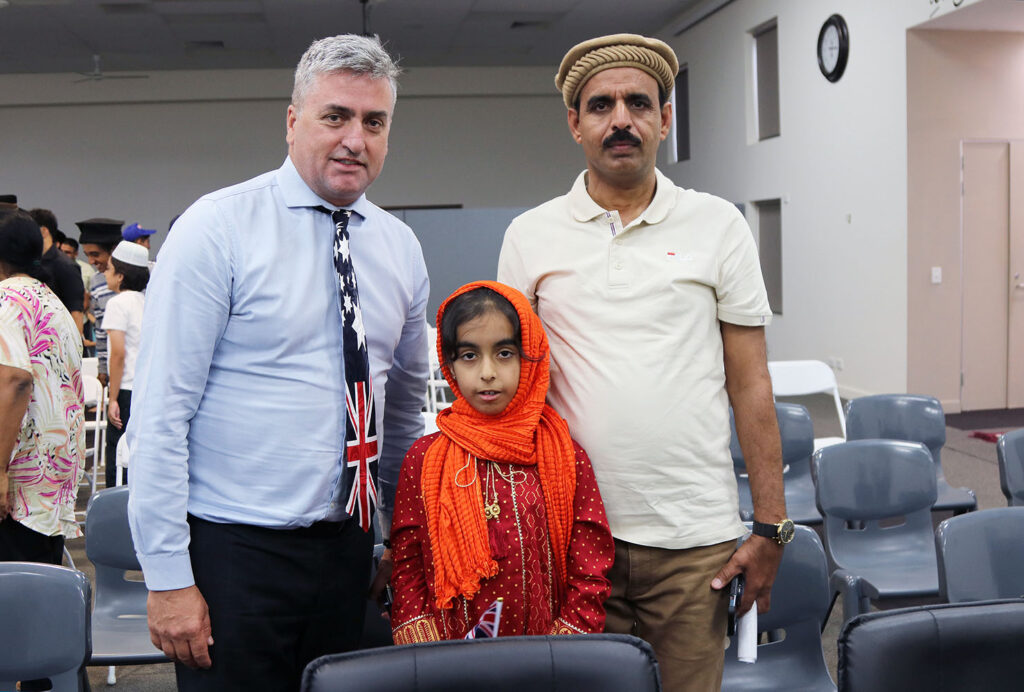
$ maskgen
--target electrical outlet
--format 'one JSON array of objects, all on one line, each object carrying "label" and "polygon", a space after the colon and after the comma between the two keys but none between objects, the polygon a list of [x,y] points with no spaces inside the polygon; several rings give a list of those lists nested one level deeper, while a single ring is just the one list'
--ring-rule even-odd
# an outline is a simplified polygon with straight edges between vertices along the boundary
[{"label": "electrical outlet", "polygon": [[942,284],[942,266],[936,266],[931,268],[931,284]]},{"label": "electrical outlet", "polygon": [[828,364],[834,371],[838,372],[843,370],[843,359],[840,357],[832,356],[827,359]]}]

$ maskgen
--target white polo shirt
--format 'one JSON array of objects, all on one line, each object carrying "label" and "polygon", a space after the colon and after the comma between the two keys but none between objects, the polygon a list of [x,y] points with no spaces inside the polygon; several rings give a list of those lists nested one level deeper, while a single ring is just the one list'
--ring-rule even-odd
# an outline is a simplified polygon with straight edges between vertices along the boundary
[{"label": "white polo shirt", "polygon": [[568,422],[572,433],[591,457],[614,537],[633,543],[679,549],[713,544],[738,537],[745,531],[739,519],[737,492],[729,449],[730,434],[720,321],[746,326],[768,325],[771,315],[753,236],[745,220],[733,204],[708,194],[679,188],[658,171],[654,200],[639,217],[623,228],[617,211],[605,211],[588,195],[583,171],[569,193],[514,218],[505,235],[498,268],[498,280],[521,290],[530,300],[548,332],[552,363],[549,402]]}]

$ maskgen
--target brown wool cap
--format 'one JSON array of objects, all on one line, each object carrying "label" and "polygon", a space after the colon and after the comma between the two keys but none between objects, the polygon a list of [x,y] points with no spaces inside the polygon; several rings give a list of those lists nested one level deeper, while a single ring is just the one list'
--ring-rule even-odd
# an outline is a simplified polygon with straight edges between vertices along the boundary
[{"label": "brown wool cap", "polygon": [[573,108],[573,104],[587,81],[596,74],[604,70],[619,67],[631,67],[643,70],[652,76],[667,95],[672,92],[675,77],[679,70],[678,60],[672,48],[662,41],[634,34],[614,34],[587,40],[575,46],[564,56],[555,79],[556,87],[561,91],[567,108]]}]

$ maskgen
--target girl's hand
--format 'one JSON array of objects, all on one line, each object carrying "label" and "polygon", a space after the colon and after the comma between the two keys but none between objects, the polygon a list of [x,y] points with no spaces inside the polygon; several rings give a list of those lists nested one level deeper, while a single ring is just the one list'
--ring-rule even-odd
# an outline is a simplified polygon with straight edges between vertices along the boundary
[{"label": "girl's hand", "polygon": [[115,400],[108,401],[108,420],[118,429],[122,429],[122,423],[120,417],[119,403]]}]

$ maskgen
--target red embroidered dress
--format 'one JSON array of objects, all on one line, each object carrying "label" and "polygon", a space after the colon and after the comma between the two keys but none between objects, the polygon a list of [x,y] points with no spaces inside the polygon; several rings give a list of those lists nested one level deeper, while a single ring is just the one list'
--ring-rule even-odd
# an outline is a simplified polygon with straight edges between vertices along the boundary
[{"label": "red embroidered dress", "polygon": [[395,644],[462,638],[497,598],[504,598],[499,636],[590,633],[603,631],[605,616],[603,604],[611,589],[605,577],[614,560],[614,545],[589,459],[580,446],[575,444],[576,487],[567,564],[567,588],[557,582],[538,467],[480,460],[475,465],[485,506],[497,499],[498,515],[486,521],[491,552],[499,567],[496,575],[482,581],[479,592],[470,600],[458,595],[452,608],[440,610],[436,607],[433,563],[420,482],[424,454],[440,432],[417,440],[404,459],[397,492],[391,538],[395,562],[392,583],[395,595],[392,617]]}]

